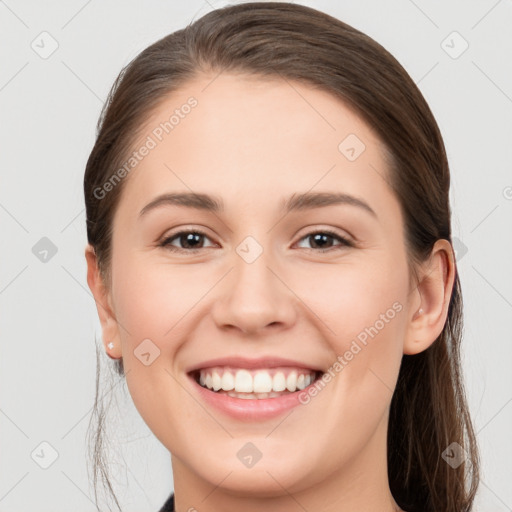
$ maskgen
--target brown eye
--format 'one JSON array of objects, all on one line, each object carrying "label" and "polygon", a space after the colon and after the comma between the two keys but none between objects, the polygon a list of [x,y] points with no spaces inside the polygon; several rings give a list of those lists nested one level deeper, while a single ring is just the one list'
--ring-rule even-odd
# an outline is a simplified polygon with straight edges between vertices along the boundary
[{"label": "brown eye", "polygon": [[[193,230],[189,231],[182,231],[165,238],[159,245],[174,251],[189,252],[204,248],[202,244],[205,238],[208,238],[206,234],[200,231]],[[181,247],[177,247],[172,243],[176,241],[181,245]]]},{"label": "brown eye", "polygon": [[[328,251],[337,247],[352,247],[353,245],[350,241],[343,237],[331,231],[325,230],[310,233],[300,240],[308,240],[313,247],[307,249],[313,250],[317,249],[317,251],[321,252]],[[333,240],[340,242],[338,245],[332,245]]]}]

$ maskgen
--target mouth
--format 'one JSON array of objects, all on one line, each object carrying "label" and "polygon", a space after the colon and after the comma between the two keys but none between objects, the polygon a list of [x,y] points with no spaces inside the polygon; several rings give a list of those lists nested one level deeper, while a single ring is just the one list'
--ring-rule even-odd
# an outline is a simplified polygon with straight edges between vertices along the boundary
[{"label": "mouth", "polygon": [[239,368],[231,366],[216,366],[196,370],[189,372],[189,376],[203,389],[217,395],[225,395],[235,399],[256,400],[276,399],[288,395],[295,395],[320,379],[322,375],[321,371],[310,369],[285,366],[269,368]]}]

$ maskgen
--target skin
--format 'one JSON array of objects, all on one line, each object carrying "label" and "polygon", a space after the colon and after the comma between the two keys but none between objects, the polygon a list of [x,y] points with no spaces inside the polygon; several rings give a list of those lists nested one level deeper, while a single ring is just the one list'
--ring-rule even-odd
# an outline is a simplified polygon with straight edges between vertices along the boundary
[{"label": "skin", "polygon": [[[114,358],[123,357],[127,384],[138,411],[155,435],[171,452],[177,511],[211,512],[316,510],[324,512],[399,511],[389,491],[386,458],[386,441],[389,407],[403,354],[415,354],[427,349],[444,328],[454,277],[454,257],[448,241],[436,242],[430,259],[417,267],[419,282],[412,281],[406,252],[400,204],[386,181],[390,177],[381,143],[370,127],[340,101],[329,94],[297,83],[224,73],[217,77],[201,75],[168,97],[151,114],[142,131],[141,141],[192,95],[199,103],[128,175],[113,222],[111,278],[108,284],[101,279],[93,249],[87,246],[88,282],[97,304],[106,351]],[[372,326],[396,301],[403,307],[309,403],[268,421],[241,422],[203,404],[185,372],[193,364],[232,354],[247,356],[275,355],[304,361],[327,370],[365,327]],[[375,211],[375,217],[358,206],[342,204],[283,214],[279,211],[286,197],[309,191],[343,192],[362,199]],[[140,210],[162,192],[178,192],[203,192],[223,198],[225,211],[215,213],[178,206],[160,206],[140,216]],[[200,249],[193,253],[178,237],[172,243],[181,253],[157,245],[163,238],[196,228],[208,234],[195,243]],[[367,149],[351,163],[337,148],[346,135],[355,133]],[[237,246],[250,234],[264,250],[250,265],[236,253]],[[142,340],[150,338],[161,354],[147,367],[133,353]],[[235,454],[249,441],[262,452],[262,458],[251,469],[244,466]],[[309,234],[328,228],[354,242],[348,247],[335,238],[326,238],[325,253]]]}]

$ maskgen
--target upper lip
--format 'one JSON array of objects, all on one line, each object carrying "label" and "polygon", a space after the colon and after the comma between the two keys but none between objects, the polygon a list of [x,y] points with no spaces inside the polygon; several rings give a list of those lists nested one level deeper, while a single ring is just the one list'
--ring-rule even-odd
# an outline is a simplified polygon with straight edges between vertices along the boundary
[{"label": "upper lip", "polygon": [[259,368],[272,368],[285,366],[290,367],[301,368],[319,371],[324,371],[319,367],[311,366],[311,364],[295,360],[273,356],[268,356],[256,358],[247,358],[235,356],[231,356],[227,357],[213,359],[195,364],[187,369],[187,374],[199,370],[219,366],[228,366],[238,368],[252,369]]}]

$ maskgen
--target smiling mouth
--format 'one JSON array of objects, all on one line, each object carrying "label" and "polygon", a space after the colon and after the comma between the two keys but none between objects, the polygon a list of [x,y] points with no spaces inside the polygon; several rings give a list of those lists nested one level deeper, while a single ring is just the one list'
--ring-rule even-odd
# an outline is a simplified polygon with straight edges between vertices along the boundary
[{"label": "smiling mouth", "polygon": [[322,372],[303,368],[282,367],[259,369],[250,369],[219,366],[192,371],[190,375],[198,385],[214,393],[227,395],[234,398],[249,399],[256,400],[260,399],[275,398],[300,391],[312,384],[321,377]]}]

